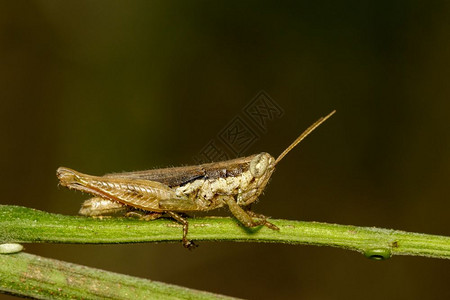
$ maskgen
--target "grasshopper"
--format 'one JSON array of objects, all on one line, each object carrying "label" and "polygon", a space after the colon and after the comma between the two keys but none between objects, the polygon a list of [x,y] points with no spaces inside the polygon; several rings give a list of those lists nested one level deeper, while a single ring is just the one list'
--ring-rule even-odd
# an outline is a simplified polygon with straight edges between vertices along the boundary
[{"label": "grasshopper", "polygon": [[283,158],[292,149],[316,128],[336,112],[333,111],[310,126],[287,148],[276,159],[266,152],[225,161],[189,166],[148,170],[144,171],[107,174],[103,176],[91,176],[63,167],[57,168],[57,176],[62,186],[88,193],[94,196],[83,203],[79,214],[93,217],[120,213],[126,216],[137,216],[145,220],[154,220],[165,214],[174,219],[183,225],[183,233],[182,242],[184,247],[189,248],[195,247],[194,243],[188,240],[188,222],[180,213],[199,211],[207,211],[222,207],[227,206],[234,217],[245,227],[254,227],[263,225],[274,230],[280,230],[277,226],[269,222],[265,216],[250,211],[250,205],[255,202],[266,186],[276,166]]}]

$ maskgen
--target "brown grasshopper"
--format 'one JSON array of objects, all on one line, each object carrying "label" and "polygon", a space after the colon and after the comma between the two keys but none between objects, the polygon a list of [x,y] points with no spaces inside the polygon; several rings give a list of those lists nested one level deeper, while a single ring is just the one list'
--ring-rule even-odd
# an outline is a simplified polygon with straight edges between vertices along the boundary
[{"label": "brown grasshopper", "polygon": [[61,185],[96,196],[87,200],[83,204],[79,213],[86,216],[98,216],[123,213],[127,216],[139,216],[145,220],[154,220],[165,214],[171,217],[183,225],[182,243],[187,249],[196,246],[187,239],[188,227],[188,221],[178,213],[198,211],[207,211],[221,207],[227,206],[233,215],[246,227],[253,227],[263,225],[274,230],[280,230],[277,226],[269,222],[265,216],[250,211],[250,204],[255,202],[266,186],[276,166],[282,158],[317,127],[330,117],[335,111],[321,118],[304,131],[294,142],[275,159],[269,153],[262,153],[230,160],[199,165],[149,170],[144,171],[107,174],[103,176],[93,176],[80,173],[71,169],[62,167],[58,168],[57,173]]}]

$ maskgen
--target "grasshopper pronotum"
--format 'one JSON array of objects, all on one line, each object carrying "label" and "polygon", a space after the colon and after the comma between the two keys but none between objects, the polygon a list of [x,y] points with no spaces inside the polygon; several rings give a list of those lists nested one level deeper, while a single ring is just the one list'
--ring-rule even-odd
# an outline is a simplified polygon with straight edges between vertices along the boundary
[{"label": "grasshopper pronotum", "polygon": [[279,230],[277,226],[269,222],[265,216],[250,211],[249,206],[255,202],[266,186],[276,166],[282,158],[317,127],[330,117],[335,111],[325,117],[321,118],[304,131],[300,136],[275,159],[269,153],[262,153],[230,160],[199,165],[149,170],[144,171],[108,174],[103,176],[93,176],[80,173],[71,169],[62,167],[58,168],[57,173],[61,185],[73,189],[91,194],[96,197],[86,200],[83,204],[79,213],[86,216],[98,216],[112,214],[123,213],[127,216],[137,215],[146,220],[153,220],[166,214],[183,225],[183,245],[188,249],[195,245],[187,239],[188,221],[178,213],[197,211],[207,211],[227,205],[231,213],[246,227],[253,227],[263,225],[275,230]]}]

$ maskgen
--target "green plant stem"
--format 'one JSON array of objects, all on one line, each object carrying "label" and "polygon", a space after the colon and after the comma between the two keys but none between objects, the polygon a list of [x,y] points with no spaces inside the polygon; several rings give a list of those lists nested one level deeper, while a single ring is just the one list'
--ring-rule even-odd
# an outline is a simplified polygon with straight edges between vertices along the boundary
[{"label": "green plant stem", "polygon": [[[279,227],[279,231],[272,230],[265,227],[261,227],[250,229],[242,227],[237,221],[231,218],[190,218],[188,239],[199,241],[247,241],[315,245],[336,247],[358,251],[371,258],[378,259],[388,258],[392,255],[411,255],[450,259],[450,237],[406,232],[395,230],[332,224],[283,220],[270,220]],[[62,243],[125,243],[181,241],[182,231],[181,225],[169,219],[160,219],[152,221],[144,221],[127,218],[108,218],[100,219],[52,214],[23,207],[13,206],[0,206],[0,243],[30,243],[39,242]]]},{"label": "green plant stem", "polygon": [[163,283],[110,272],[37,256],[25,253],[0,255],[0,291],[16,295],[25,296],[42,299],[236,299],[233,298]]}]

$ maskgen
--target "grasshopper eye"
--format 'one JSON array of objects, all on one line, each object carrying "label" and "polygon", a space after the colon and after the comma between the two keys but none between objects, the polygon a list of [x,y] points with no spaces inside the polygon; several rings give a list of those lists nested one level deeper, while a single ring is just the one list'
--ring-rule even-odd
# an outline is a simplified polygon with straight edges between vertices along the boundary
[{"label": "grasshopper eye", "polygon": [[266,171],[270,163],[270,155],[267,153],[260,153],[254,157],[250,163],[250,171],[253,176],[257,178],[262,176]]}]

